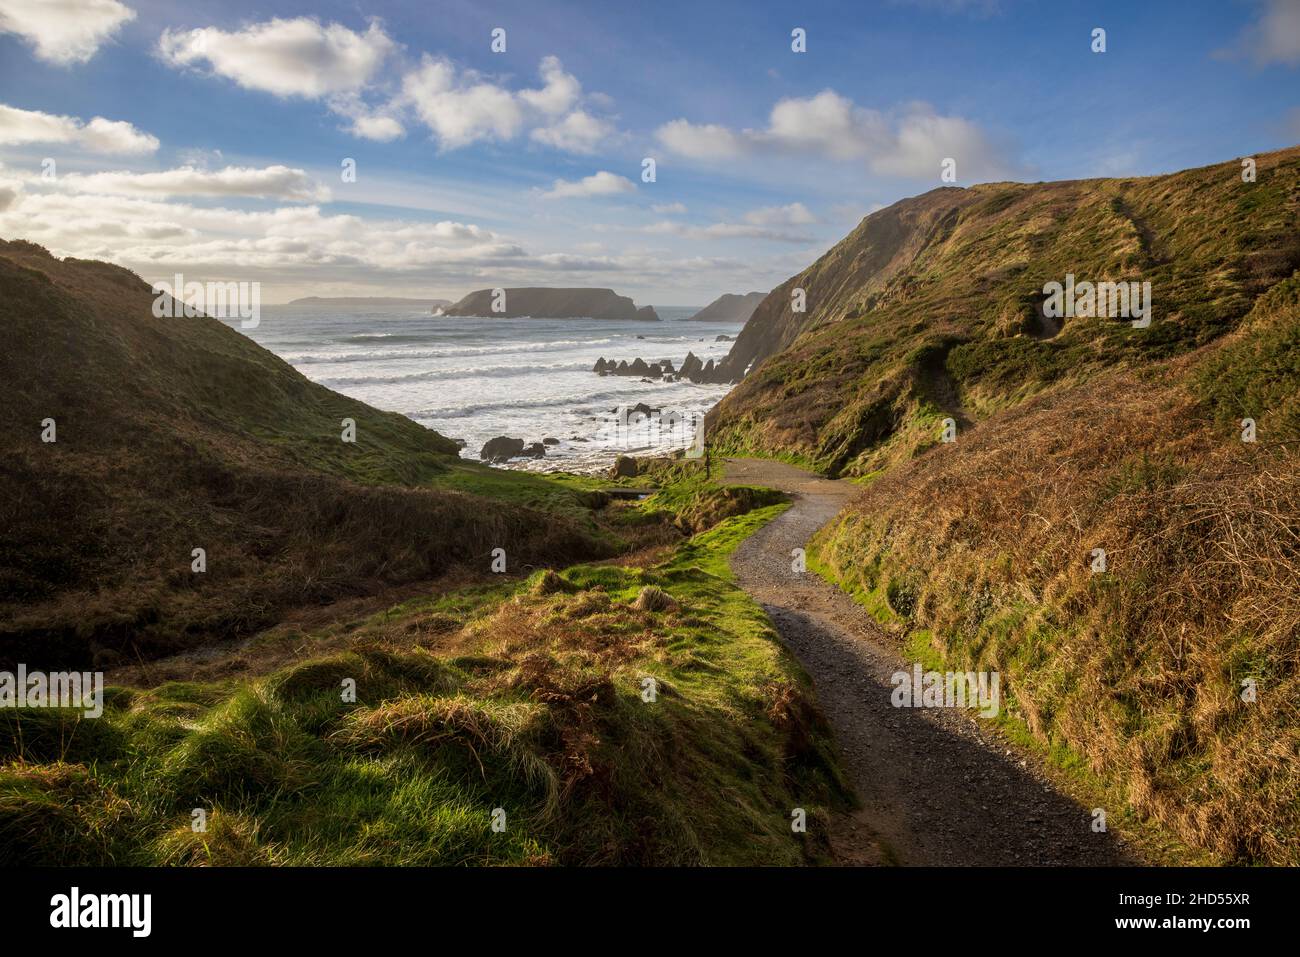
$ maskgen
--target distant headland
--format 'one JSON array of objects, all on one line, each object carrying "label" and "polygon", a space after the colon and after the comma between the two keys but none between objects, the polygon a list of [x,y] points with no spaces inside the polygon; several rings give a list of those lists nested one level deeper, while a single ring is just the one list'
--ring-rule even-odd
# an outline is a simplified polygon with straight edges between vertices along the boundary
[{"label": "distant headland", "polygon": [[614,320],[638,320],[658,321],[659,317],[651,305],[638,308],[633,300],[606,288],[532,288],[481,289],[471,293],[443,310],[442,314],[449,316],[517,318],[584,318]]}]

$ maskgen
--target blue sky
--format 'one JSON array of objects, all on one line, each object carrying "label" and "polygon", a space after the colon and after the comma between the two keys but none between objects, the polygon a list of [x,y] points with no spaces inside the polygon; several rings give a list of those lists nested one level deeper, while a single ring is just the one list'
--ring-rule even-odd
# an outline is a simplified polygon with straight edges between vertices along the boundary
[{"label": "blue sky", "polygon": [[[816,258],[874,208],[940,186],[941,162],[955,159],[957,183],[1143,175],[1217,162],[1300,142],[1300,0],[1079,3],[1024,0],[889,0],[880,3],[226,2],[162,3],[151,0],[0,0],[0,237],[37,240],[61,254],[111,259],[153,279],[260,280],[265,302],[312,294],[459,296],[474,288],[530,284],[610,286],[643,302],[701,305],[723,292],[769,289]],[[793,29],[806,30],[806,53],[791,50]],[[505,29],[505,52],[491,50],[493,29]],[[356,160],[355,182],[341,178],[343,160]],[[1104,54],[1091,50],[1097,27],[1106,30]],[[657,163],[654,183],[641,177],[647,156]]]}]

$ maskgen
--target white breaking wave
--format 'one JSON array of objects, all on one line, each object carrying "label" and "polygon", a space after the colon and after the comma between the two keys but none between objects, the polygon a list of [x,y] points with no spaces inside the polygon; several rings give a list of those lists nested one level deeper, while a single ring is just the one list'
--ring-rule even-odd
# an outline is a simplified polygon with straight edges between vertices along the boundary
[{"label": "white breaking wave", "polygon": [[[689,308],[655,307],[666,321],[516,320],[458,318],[455,323],[412,314],[409,309],[368,306],[353,310],[335,304],[327,307],[264,307],[260,327],[243,331],[313,380],[383,410],[399,412],[428,427],[467,443],[462,454],[473,459],[488,439],[504,435],[532,442],[553,436],[560,443],[547,446],[545,459],[515,461],[511,466],[537,470],[564,468],[583,471],[606,467],[620,452],[654,452],[620,446],[608,428],[614,408],[644,402],[651,407],[699,417],[726,393],[728,386],[642,380],[635,376],[600,376],[590,371],[597,358],[656,361],[668,358],[679,368],[689,350],[705,361],[722,359],[732,342],[715,342],[717,334],[737,335],[737,323],[673,323],[695,311]],[[662,451],[691,443],[693,435],[665,436]]]}]

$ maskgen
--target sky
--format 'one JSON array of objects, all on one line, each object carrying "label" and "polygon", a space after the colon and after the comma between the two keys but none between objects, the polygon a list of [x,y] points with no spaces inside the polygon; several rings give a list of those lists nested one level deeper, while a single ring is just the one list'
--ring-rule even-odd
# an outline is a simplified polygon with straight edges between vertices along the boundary
[{"label": "sky", "polygon": [[1149,175],[1233,159],[1300,143],[1300,0],[1147,0],[1143,3],[1054,0],[887,0],[849,3],[691,2],[441,2],[0,0],[0,238],[38,241],[57,255],[111,260],[155,281],[255,281],[265,303],[318,294],[458,299],[473,289],[527,285],[611,287],[643,304],[703,305],[725,292],[768,290],[807,266],[875,209],[943,185],[946,159],[957,184]]}]

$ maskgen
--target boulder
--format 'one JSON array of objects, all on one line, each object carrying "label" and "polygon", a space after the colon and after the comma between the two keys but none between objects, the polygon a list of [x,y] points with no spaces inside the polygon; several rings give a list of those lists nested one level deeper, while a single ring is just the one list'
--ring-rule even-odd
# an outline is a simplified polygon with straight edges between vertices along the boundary
[{"label": "boulder", "polygon": [[619,455],[614,465],[611,470],[611,477],[617,478],[624,477],[635,477],[638,473],[637,460],[629,456]]},{"label": "boulder", "polygon": [[488,441],[481,449],[480,458],[484,461],[496,463],[504,462],[523,453],[525,444],[522,439],[499,436]]},{"label": "boulder", "polygon": [[703,367],[702,361],[691,352],[688,353],[678,373],[681,377],[694,381],[695,376],[697,376]]},{"label": "boulder", "polygon": [[541,458],[545,457],[545,446],[540,442],[534,442],[523,448],[519,454],[523,457],[535,458]]}]

